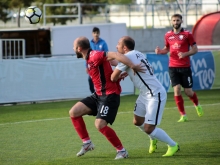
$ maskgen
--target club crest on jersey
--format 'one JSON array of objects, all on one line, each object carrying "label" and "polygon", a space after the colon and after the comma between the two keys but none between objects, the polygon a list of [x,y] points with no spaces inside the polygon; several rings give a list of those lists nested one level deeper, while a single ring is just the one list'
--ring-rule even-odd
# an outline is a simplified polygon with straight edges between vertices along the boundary
[{"label": "club crest on jersey", "polygon": [[174,49],[178,49],[182,46],[177,44],[179,43],[176,43],[172,45],[172,48]]},{"label": "club crest on jersey", "polygon": [[179,39],[182,40],[183,39],[183,35],[179,35]]}]

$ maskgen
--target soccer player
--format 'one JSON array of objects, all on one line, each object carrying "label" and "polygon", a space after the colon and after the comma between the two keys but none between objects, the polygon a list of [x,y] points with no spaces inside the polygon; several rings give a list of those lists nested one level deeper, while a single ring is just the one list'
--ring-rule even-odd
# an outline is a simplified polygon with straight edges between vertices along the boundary
[{"label": "soccer player", "polygon": [[203,116],[203,111],[201,106],[199,103],[198,98],[196,94],[192,89],[193,85],[192,72],[190,66],[190,56],[194,55],[198,51],[196,43],[192,35],[189,31],[184,30],[181,26],[182,22],[183,22],[182,17],[180,14],[175,14],[171,17],[171,21],[173,28],[173,29],[165,34],[165,46],[162,50],[158,47],[156,47],[155,52],[157,54],[167,54],[170,50],[169,67],[169,73],[171,81],[172,86],[174,90],[174,98],[179,111],[181,116],[178,122],[184,122],[188,120],[185,110],[184,106],[184,102],[183,98],[181,94],[181,85],[184,89],[185,93],[194,104],[196,110],[199,117]]},{"label": "soccer player", "polygon": [[142,63],[146,69],[145,73],[138,72],[137,71],[135,75],[130,67],[125,64],[119,62],[111,76],[111,81],[116,82],[122,77],[126,76],[128,74],[135,87],[139,89],[140,93],[136,101],[134,110],[134,114],[133,123],[137,126],[149,136],[150,142],[149,153],[155,152],[157,145],[157,140],[164,142],[168,145],[168,151],[162,156],[166,157],[169,156],[173,156],[179,149],[178,143],[171,139],[165,131],[160,128],[155,127],[160,124],[162,117],[167,98],[167,93],[163,86],[159,81],[154,74],[152,67],[146,58],[146,56],[140,52],[134,49],[135,45],[135,41],[129,36],[124,36],[118,41],[117,48],[118,52],[129,58],[134,64]]},{"label": "soccer player", "polygon": [[[90,41],[90,46],[92,50],[96,50],[103,51],[107,52],[108,51],[108,47],[106,41],[101,38],[100,37],[100,29],[98,27],[94,27],[92,31],[93,40],[92,38]],[[90,76],[88,78],[89,86],[91,93],[94,93],[95,92],[94,85]],[[86,72],[88,73],[88,68],[86,68]]]},{"label": "soccer player", "polygon": [[75,40],[73,44],[73,48],[78,58],[85,58],[88,68],[88,73],[91,77],[94,83],[96,90],[92,95],[85,98],[78,102],[70,109],[69,114],[71,118],[72,123],[76,131],[83,142],[83,145],[81,149],[77,154],[77,156],[83,156],[86,152],[94,149],[94,145],[91,140],[88,133],[82,116],[87,115],[91,115],[96,116],[95,122],[95,126],[99,132],[103,134],[110,143],[116,148],[117,152],[115,159],[122,159],[128,157],[128,153],[123,146],[115,131],[110,127],[109,128],[108,123],[113,124],[117,113],[120,102],[120,98],[121,88],[119,83],[120,79],[116,82],[112,82],[110,78],[113,71],[109,61],[108,60],[116,59],[125,63],[132,67],[135,70],[144,71],[141,65],[134,65],[129,59],[122,55],[116,52],[112,52],[96,51],[91,50],[89,40],[84,37],[80,37]]}]

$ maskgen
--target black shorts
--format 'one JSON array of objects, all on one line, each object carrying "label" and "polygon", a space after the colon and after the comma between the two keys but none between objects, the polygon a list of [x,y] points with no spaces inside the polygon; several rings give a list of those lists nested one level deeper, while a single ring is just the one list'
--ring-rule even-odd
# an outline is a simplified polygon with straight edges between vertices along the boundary
[{"label": "black shorts", "polygon": [[81,100],[82,104],[83,103],[92,110],[92,113],[88,115],[91,115],[96,116],[97,119],[102,119],[106,121],[108,123],[113,124],[114,121],[116,117],[118,110],[118,108],[120,104],[120,95],[115,94],[111,94],[106,96],[99,96],[95,93],[92,94],[92,95]]},{"label": "black shorts", "polygon": [[192,72],[190,67],[182,68],[173,67],[169,67],[169,73],[172,86],[173,87],[179,84],[184,88],[192,88],[193,85]]}]

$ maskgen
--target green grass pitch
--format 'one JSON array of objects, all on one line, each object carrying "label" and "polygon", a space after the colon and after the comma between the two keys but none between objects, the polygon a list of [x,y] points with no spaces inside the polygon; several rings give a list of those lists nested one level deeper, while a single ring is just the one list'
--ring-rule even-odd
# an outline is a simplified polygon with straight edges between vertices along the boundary
[{"label": "green grass pitch", "polygon": [[0,106],[0,165],[82,165],[86,164],[91,165],[216,165],[220,164],[220,90],[197,91],[197,95],[204,110],[204,117],[198,117],[191,101],[183,94],[187,114],[190,121],[183,123],[176,123],[179,118],[179,113],[176,107],[173,97],[173,93],[168,93],[168,98],[162,121],[160,127],[164,129],[173,139],[179,143],[181,149],[172,157],[165,158],[161,156],[166,152],[167,148],[166,144],[158,141],[158,147],[155,154],[148,154],[149,140],[148,136],[137,128],[132,124],[134,103],[137,97],[136,95],[122,96],[119,111],[115,123],[111,126],[116,132],[120,138],[124,146],[129,151],[129,158],[121,160],[114,160],[116,154],[115,150],[105,138],[102,134],[97,131],[94,125],[94,117],[85,116],[84,118],[91,138],[95,146],[95,150],[87,153],[81,157],[76,157],[76,153],[80,150],[82,143],[72,126],[68,111],[77,100],[56,102],[32,104],[25,104],[10,106]]}]

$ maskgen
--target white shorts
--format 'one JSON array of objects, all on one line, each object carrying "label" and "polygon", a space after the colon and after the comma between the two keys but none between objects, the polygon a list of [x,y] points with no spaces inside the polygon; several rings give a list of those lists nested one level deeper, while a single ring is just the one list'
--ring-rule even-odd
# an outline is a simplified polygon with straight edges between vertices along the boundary
[{"label": "white shorts", "polygon": [[166,102],[167,98],[167,93],[163,92],[164,93],[159,93],[155,96],[147,95],[140,94],[136,101],[136,104],[134,110],[134,114],[141,117],[145,117],[145,123],[153,125],[160,125]]}]

